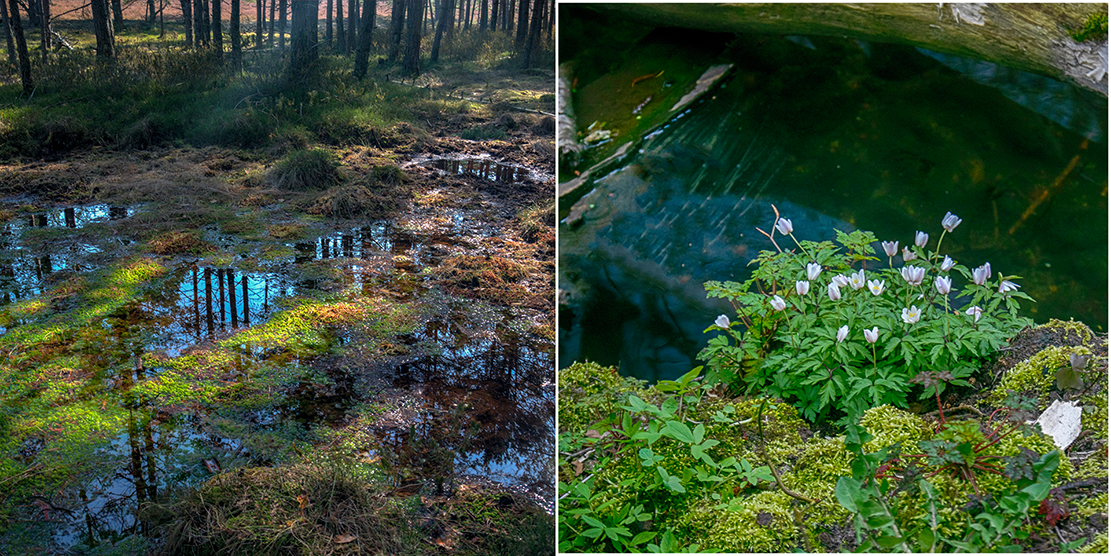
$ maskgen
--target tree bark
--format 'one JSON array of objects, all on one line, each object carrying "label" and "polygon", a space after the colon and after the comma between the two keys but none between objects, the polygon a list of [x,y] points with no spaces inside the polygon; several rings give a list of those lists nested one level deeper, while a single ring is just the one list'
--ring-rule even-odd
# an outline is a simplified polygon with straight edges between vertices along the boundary
[{"label": "tree bark", "polygon": [[265,0],[256,0],[256,39],[255,48],[261,48],[264,30]]},{"label": "tree bark", "polygon": [[401,40],[404,34],[404,24],[405,10],[409,0],[393,0],[392,6],[391,23],[391,46],[388,59],[391,63],[395,62],[399,54]]},{"label": "tree bark", "polygon": [[333,0],[327,0],[325,14],[326,14],[325,37],[325,43],[329,46],[331,46],[333,41],[333,27],[332,23],[333,21],[332,16],[333,4]]},{"label": "tree bark", "polygon": [[[92,15],[96,40],[96,53],[99,58],[106,59],[111,59],[115,57],[114,46],[114,37],[112,23],[110,16],[109,0],[91,0]],[[19,21],[13,17],[13,23]],[[13,3],[17,0],[12,0]]]},{"label": "tree bark", "polygon": [[123,16],[121,0],[111,0],[111,5],[113,17],[113,33],[115,28],[123,28],[124,19]]},{"label": "tree bark", "polygon": [[335,4],[336,10],[335,14],[336,36],[336,51],[342,53],[346,43],[346,40],[343,17],[343,0],[336,0]]},{"label": "tree bark", "polygon": [[11,25],[11,21],[8,15],[8,10],[7,3],[2,0],[0,0],[0,25],[2,25],[5,36],[7,51],[9,62],[12,66],[18,65],[18,61],[14,39]]},{"label": "tree bark", "polygon": [[222,63],[223,59],[222,23],[222,0],[211,0],[212,12],[212,29],[213,45],[217,61]]},{"label": "tree bark", "polygon": [[286,47],[285,35],[287,26],[287,15],[289,7],[288,0],[280,0],[279,5],[279,11],[278,38],[279,49],[284,51]]},{"label": "tree bark", "polygon": [[419,76],[419,60],[421,37],[421,29],[423,22],[425,0],[408,0],[408,21],[405,54],[402,66],[402,72],[409,76]]},{"label": "tree bark", "polygon": [[354,69],[353,74],[355,78],[362,79],[367,74],[369,62],[369,52],[373,35],[373,31],[375,22],[376,0],[368,0],[368,2],[364,7],[364,14],[362,20],[362,27],[358,36],[358,44],[355,52]]},{"label": "tree bark", "polygon": [[[515,47],[519,52],[526,40],[529,32],[529,28],[527,24],[529,16],[528,4],[528,0],[520,0],[519,5],[515,41]],[[532,15],[535,17],[535,13]]]},{"label": "tree bark", "polygon": [[354,51],[356,46],[359,23],[359,6],[357,0],[349,0],[348,7],[347,42],[344,51],[345,54],[349,54]]},{"label": "tree bark", "polygon": [[232,65],[234,69],[238,71],[241,67],[242,57],[242,40],[240,30],[240,0],[231,0],[230,31],[232,46]]},{"label": "tree bark", "polygon": [[270,13],[268,29],[268,46],[273,49],[274,46],[275,20],[277,4],[277,0],[270,0]]},{"label": "tree bark", "polygon": [[307,75],[309,69],[318,57],[318,44],[317,29],[319,5],[318,0],[292,0],[292,24],[290,40],[290,59],[289,74],[292,79],[299,79]]},{"label": "tree bark", "polygon": [[598,11],[652,24],[702,29],[707,31],[846,36],[875,41],[907,44],[940,52],[979,59],[1068,82],[1107,95],[1107,40],[1079,43],[1068,35],[1068,30],[1081,28],[1088,17],[1097,12],[1106,13],[1106,4],[1061,3],[939,4],[900,3],[878,4],[614,4],[592,4]]},{"label": "tree bark", "polygon": [[[532,21],[529,30],[523,54],[523,68],[528,69],[532,63],[535,53],[538,48],[540,40],[540,32],[545,18],[543,17],[546,3],[545,0],[534,0]],[[519,0],[524,4],[528,0]]]},{"label": "tree bark", "polygon": [[[19,9],[18,0],[10,0],[10,10],[12,30],[17,44],[21,79],[24,94],[30,96],[34,91],[34,86],[27,47],[22,25]],[[95,4],[99,0],[93,0]]]},{"label": "tree bark", "polygon": [[438,62],[440,46],[443,35],[446,30],[448,14],[453,11],[449,5],[450,0],[441,0],[438,19],[433,43],[430,55],[430,64],[434,64]]},{"label": "tree bark", "polygon": [[192,14],[192,0],[180,0],[180,4],[183,16],[183,24],[184,28],[186,45],[190,47],[196,46],[193,28],[194,28]]},{"label": "tree bark", "polygon": [[40,28],[41,40],[42,58],[45,63],[48,54],[51,48],[50,17],[50,4],[49,0],[42,0],[41,5],[41,19]]}]

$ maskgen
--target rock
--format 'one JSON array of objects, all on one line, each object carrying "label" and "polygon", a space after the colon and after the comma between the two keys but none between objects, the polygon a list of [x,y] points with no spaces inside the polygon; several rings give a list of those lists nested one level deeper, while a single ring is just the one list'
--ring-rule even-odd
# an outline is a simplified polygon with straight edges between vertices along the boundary
[{"label": "rock", "polygon": [[1079,435],[1081,430],[1081,419],[1082,409],[1074,402],[1064,402],[1057,400],[1043,412],[1037,421],[1044,433],[1052,437],[1055,444],[1062,450],[1066,450]]}]

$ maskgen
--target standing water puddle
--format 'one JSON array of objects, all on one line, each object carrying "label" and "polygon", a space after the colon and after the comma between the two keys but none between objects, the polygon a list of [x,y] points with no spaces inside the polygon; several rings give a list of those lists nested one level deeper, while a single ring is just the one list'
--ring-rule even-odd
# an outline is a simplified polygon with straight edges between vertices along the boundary
[{"label": "standing water puddle", "polygon": [[[234,269],[236,262],[216,267],[201,260],[181,262],[145,286],[141,297],[104,317],[105,342],[97,348],[103,369],[86,388],[106,394],[109,403],[124,408],[126,415],[118,434],[87,456],[80,482],[40,508],[57,547],[92,546],[149,531],[140,507],[180,489],[194,487],[211,477],[214,469],[270,464],[283,459],[267,451],[270,436],[309,444],[321,428],[351,427],[351,409],[370,402],[390,409],[362,425],[372,442],[356,448],[397,471],[399,486],[427,483],[433,472],[412,459],[434,445],[447,450],[451,477],[497,483],[529,496],[551,510],[554,415],[554,345],[530,332],[529,313],[446,296],[429,287],[426,269],[469,247],[465,238],[439,231],[418,232],[383,221],[286,244],[288,255]],[[417,328],[394,339],[411,356],[382,360],[368,366],[329,367],[327,361],[356,339],[326,331],[326,345],[314,352],[285,348],[256,349],[244,344],[222,381],[250,383],[253,371],[271,363],[297,370],[309,366],[326,375],[321,381],[306,375],[269,388],[278,390],[274,401],[252,409],[200,404],[166,406],[135,395],[138,387],[159,381],[170,367],[159,363],[210,349],[219,340],[266,322],[300,298],[347,287],[371,296],[388,292],[403,302],[423,307]],[[87,225],[130,217],[135,210],[104,205],[48,211],[0,223],[0,306],[47,293],[58,280],[49,277],[63,269],[80,272],[94,268],[87,255],[100,252],[96,246],[80,244],[69,235]],[[44,242],[33,237],[45,230],[57,235]],[[7,324],[12,330],[29,322],[14,319]],[[234,248],[234,237],[216,241]],[[42,449],[30,440],[30,454]],[[45,253],[40,244],[55,246]]]},{"label": "standing water puddle", "polygon": [[527,168],[500,163],[487,158],[441,158],[428,161],[423,165],[454,175],[474,176],[486,180],[499,183],[514,183],[523,181],[531,175]]}]

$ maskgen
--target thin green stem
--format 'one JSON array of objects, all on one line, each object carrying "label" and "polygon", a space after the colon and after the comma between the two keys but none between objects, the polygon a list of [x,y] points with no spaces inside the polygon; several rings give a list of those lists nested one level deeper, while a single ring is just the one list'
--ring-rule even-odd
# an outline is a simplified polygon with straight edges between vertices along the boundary
[{"label": "thin green stem", "polygon": [[814,259],[795,237],[792,233],[788,234],[791,238],[796,244],[810,260],[814,260]]}]

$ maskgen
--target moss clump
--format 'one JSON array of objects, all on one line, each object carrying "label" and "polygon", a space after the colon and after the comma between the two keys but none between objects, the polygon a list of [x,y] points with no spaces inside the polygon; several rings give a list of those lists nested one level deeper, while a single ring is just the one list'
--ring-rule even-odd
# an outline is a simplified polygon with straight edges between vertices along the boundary
[{"label": "moss clump", "polygon": [[1010,391],[1036,396],[1040,402],[1044,402],[1046,394],[1055,386],[1056,381],[1055,374],[1057,370],[1069,365],[1069,355],[1090,355],[1091,351],[1087,347],[1077,346],[1050,346],[1005,372],[999,384],[987,398],[987,402],[995,407],[1002,407],[1002,403]]},{"label": "moss clump", "polygon": [[1069,30],[1069,36],[1078,42],[1091,41],[1096,41],[1106,39],[1108,35],[1108,14],[1104,11],[1091,14],[1080,28]]},{"label": "moss clump", "polygon": [[1107,532],[1104,532],[1094,538],[1092,542],[1078,549],[1078,552],[1083,553],[1095,553],[1108,554],[1108,536]]},{"label": "moss clump", "polygon": [[901,410],[889,405],[884,405],[867,410],[864,414],[860,423],[874,438],[863,446],[866,452],[875,452],[887,447],[900,443],[905,447],[914,447],[918,441],[927,436],[929,430],[925,422],[917,415]]},{"label": "moss clump", "polygon": [[620,376],[615,367],[603,367],[590,361],[577,363],[558,371],[560,391],[559,421],[561,430],[571,432],[582,433],[592,424],[602,419],[615,411],[617,405],[625,403],[627,396],[634,393],[643,397],[644,382],[634,379]]},{"label": "moss clump", "polygon": [[215,246],[196,237],[194,233],[187,231],[171,231],[159,235],[150,241],[151,251],[160,255],[177,255],[186,254],[199,255],[216,250]]},{"label": "moss clump", "polygon": [[694,508],[686,519],[692,530],[707,532],[699,549],[725,552],[754,553],[790,552],[799,547],[797,537],[799,532],[794,519],[796,500],[777,490],[762,492],[750,497],[738,512],[729,512],[713,508],[714,504]]},{"label": "moss clump", "polygon": [[334,155],[322,149],[296,150],[285,157],[269,171],[269,177],[271,184],[278,189],[294,191],[317,191],[327,189],[343,182],[343,177],[339,170],[339,165]]}]

